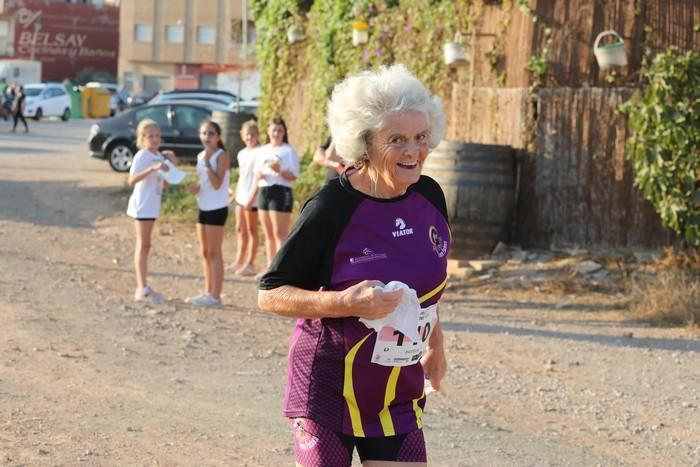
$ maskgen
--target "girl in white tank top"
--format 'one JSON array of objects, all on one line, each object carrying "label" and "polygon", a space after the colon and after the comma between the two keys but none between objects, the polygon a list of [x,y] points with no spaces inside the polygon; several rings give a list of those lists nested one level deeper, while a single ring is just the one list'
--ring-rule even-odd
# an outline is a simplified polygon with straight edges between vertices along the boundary
[{"label": "girl in white tank top", "polygon": [[228,193],[230,177],[230,159],[223,146],[221,139],[221,129],[217,123],[207,120],[200,125],[200,139],[205,149],[197,156],[197,170],[199,177],[199,184],[189,187],[190,192],[197,195],[199,210],[197,226],[197,232],[203,256],[203,268],[205,280],[205,290],[201,294],[185,299],[188,303],[197,306],[220,307],[224,269],[222,249],[224,234],[224,228],[228,213]]}]

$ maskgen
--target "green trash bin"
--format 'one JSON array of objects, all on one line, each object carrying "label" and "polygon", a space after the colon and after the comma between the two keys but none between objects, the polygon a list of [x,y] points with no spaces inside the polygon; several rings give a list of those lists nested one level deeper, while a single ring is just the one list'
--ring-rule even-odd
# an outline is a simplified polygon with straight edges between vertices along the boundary
[{"label": "green trash bin", "polygon": [[65,89],[71,99],[71,119],[79,119],[83,118],[82,105],[82,101],[81,94],[77,86],[74,86],[71,82],[66,80],[63,83]]}]

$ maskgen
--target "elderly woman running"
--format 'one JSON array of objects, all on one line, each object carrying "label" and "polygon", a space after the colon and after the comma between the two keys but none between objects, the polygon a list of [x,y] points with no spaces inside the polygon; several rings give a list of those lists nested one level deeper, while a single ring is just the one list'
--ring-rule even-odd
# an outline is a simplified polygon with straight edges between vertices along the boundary
[{"label": "elderly woman running", "polygon": [[[401,64],[349,77],[335,88],[329,104],[329,125],[334,143],[348,167],[339,178],[328,183],[306,204],[295,227],[260,283],[259,306],[263,310],[298,319],[290,350],[284,415],[291,419],[297,465],[350,466],[355,447],[364,466],[393,465],[426,465],[427,459],[421,419],[426,400],[426,378],[437,391],[447,369],[437,305],[445,286],[450,235],[444,195],[438,183],[420,173],[430,149],[436,146],[444,133],[444,115],[440,101]],[[394,311],[408,292],[417,294],[408,313],[417,325],[415,332],[401,332],[385,325],[378,333],[362,322],[384,318]],[[393,281],[401,283],[398,289],[384,286]]]}]

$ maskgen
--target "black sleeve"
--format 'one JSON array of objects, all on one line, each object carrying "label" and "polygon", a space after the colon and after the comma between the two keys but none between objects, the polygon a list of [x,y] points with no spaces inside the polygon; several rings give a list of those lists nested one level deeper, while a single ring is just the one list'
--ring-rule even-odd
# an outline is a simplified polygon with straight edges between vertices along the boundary
[{"label": "black sleeve", "polygon": [[416,191],[420,193],[430,202],[435,206],[444,217],[449,226],[449,220],[448,216],[445,196],[439,184],[433,179],[422,174],[419,181],[415,186]]},{"label": "black sleeve", "polygon": [[320,146],[324,151],[328,149],[331,144],[332,140],[330,136],[329,136],[321,146]]},{"label": "black sleeve", "polygon": [[306,203],[302,210],[299,218],[291,232],[275,257],[269,269],[260,281],[259,288],[263,290],[269,290],[285,285],[290,285],[308,290],[318,290],[323,284],[323,271],[326,269],[324,263],[333,256],[333,248],[336,231],[331,213],[329,204],[322,193],[318,193]]}]

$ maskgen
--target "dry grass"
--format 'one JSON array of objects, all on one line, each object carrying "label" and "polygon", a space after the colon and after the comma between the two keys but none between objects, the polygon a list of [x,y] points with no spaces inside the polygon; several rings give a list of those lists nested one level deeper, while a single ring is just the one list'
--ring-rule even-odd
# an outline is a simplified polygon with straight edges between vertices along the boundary
[{"label": "dry grass", "polygon": [[607,287],[589,282],[573,274],[569,274],[568,276],[553,278],[535,285],[539,292],[553,296],[585,295],[592,293],[606,293]]},{"label": "dry grass", "polygon": [[641,281],[633,282],[630,287],[632,299],[630,311],[635,317],[643,321],[662,326],[677,326],[687,325],[694,328],[700,325],[700,279],[697,273],[691,270],[674,267],[667,270],[661,270],[652,278]]},{"label": "dry grass", "polygon": [[605,303],[612,309],[627,309],[626,317],[660,326],[687,326],[700,330],[700,249],[676,250],[669,247],[657,261],[636,261],[622,255],[600,255],[589,258],[604,266],[602,278],[577,272],[581,258],[556,258],[546,263],[525,263],[513,265],[508,263],[487,273],[460,278],[453,277],[450,281],[450,290],[460,294],[504,295],[511,299],[536,301],[546,297],[554,302],[569,302],[573,301]]},{"label": "dry grass", "polygon": [[676,250],[670,246],[665,249],[664,257],[656,264],[662,269],[677,270],[685,270],[696,274],[700,274],[700,248],[691,248],[681,251]]}]

